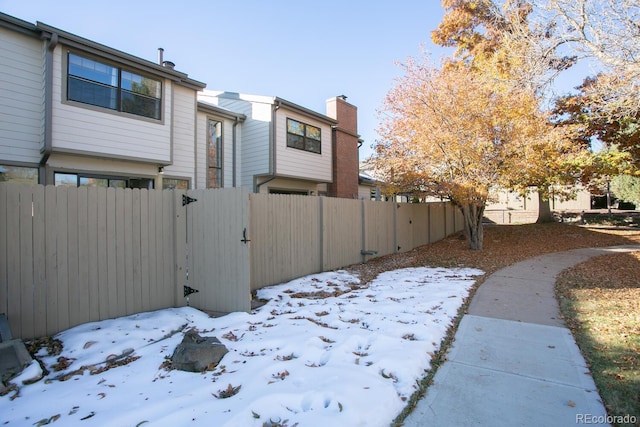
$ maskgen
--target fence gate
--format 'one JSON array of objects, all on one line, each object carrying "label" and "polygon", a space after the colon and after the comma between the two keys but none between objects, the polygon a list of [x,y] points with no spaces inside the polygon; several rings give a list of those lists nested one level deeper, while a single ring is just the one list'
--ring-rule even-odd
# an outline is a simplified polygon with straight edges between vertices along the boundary
[{"label": "fence gate", "polygon": [[[205,311],[219,312],[250,311],[250,305],[249,217],[249,197],[247,189],[237,188],[236,189],[202,190],[190,190],[183,197],[178,217],[183,216],[184,221],[178,221],[178,228],[184,226],[184,256],[185,262],[183,266],[185,297],[189,305]],[[182,230],[177,229],[178,235],[182,234]]]}]

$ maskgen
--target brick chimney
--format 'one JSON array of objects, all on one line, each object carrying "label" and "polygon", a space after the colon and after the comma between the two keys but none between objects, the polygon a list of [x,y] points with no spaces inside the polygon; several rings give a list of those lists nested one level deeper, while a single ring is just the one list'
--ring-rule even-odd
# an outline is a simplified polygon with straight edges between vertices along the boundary
[{"label": "brick chimney", "polygon": [[342,95],[326,101],[327,116],[339,121],[332,133],[332,145],[333,149],[332,168],[333,183],[328,185],[328,196],[333,197],[358,199],[359,158],[359,136],[357,132],[357,107],[346,102],[346,96]]}]

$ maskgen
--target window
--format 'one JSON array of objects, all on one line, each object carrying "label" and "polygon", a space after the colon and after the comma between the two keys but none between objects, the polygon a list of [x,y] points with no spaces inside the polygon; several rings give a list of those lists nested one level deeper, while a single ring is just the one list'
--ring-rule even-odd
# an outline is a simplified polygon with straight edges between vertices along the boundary
[{"label": "window", "polygon": [[3,165],[0,164],[0,182],[13,182],[23,184],[38,184],[38,169],[31,167],[26,167]]},{"label": "window", "polygon": [[207,188],[221,188],[223,183],[222,180],[222,169],[223,165],[222,158],[222,122],[211,119],[208,122],[207,158],[207,162],[208,166],[207,171]]},{"label": "window", "polygon": [[307,124],[288,118],[287,121],[287,146],[293,148],[294,148],[320,154],[321,152],[321,128]]},{"label": "window", "polygon": [[161,116],[162,85],[160,81],[134,73],[128,70],[107,64],[72,53],[68,53],[68,62],[67,99],[73,101],[159,120]]},{"label": "window", "polygon": [[167,178],[163,178],[163,189],[169,189],[188,190],[189,188],[189,180],[187,179],[179,179]]},{"label": "window", "polygon": [[79,187],[83,186],[90,187],[117,188],[129,188],[150,189],[154,189],[154,180],[147,178],[133,178],[111,177],[105,177],[86,175],[71,173],[61,173],[57,172],[54,174],[55,186],[64,186]]}]

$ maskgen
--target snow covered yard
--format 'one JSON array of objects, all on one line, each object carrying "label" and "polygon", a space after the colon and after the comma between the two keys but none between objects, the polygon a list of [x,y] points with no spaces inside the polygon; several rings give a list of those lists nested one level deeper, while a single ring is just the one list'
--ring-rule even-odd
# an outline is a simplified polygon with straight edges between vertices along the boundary
[{"label": "snow covered yard", "polygon": [[[258,297],[269,300],[266,305],[250,313],[233,313],[216,319],[192,308],[168,309],[77,326],[56,336],[63,344],[62,354],[49,355],[43,347],[38,356],[50,372],[42,379],[26,386],[22,383],[38,374],[40,366],[35,362],[13,381],[19,388],[0,398],[0,425],[17,426],[47,425],[172,426],[193,425],[214,426],[387,426],[401,411],[430,366],[431,355],[437,350],[459,308],[481,271],[476,269],[409,268],[383,273],[368,285],[360,285],[358,278],[344,271],[321,273],[260,290]],[[167,369],[169,359],[186,331],[194,327],[203,336],[216,336],[229,350],[218,366],[200,374]]]}]

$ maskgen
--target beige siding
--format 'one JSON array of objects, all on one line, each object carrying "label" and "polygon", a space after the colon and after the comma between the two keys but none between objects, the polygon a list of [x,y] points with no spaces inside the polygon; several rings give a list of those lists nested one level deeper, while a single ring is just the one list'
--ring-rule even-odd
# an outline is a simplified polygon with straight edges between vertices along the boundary
[{"label": "beige siding", "polygon": [[64,46],[58,46],[54,52],[53,79],[53,150],[85,153],[98,156],[124,158],[149,162],[171,162],[171,109],[172,98],[171,81],[163,80],[164,94],[163,122],[159,122],[120,115],[75,104],[63,103],[63,81],[67,73],[63,68],[62,58],[67,52]]},{"label": "beige siding", "polygon": [[0,157],[1,161],[36,163],[40,160],[40,149],[43,143],[44,109],[44,45],[42,41],[22,35],[12,31],[0,28],[0,90]]},{"label": "beige siding", "polygon": [[197,112],[197,120],[196,137],[197,141],[196,150],[196,158],[197,176],[193,188],[198,189],[207,188],[207,145],[208,141],[207,130],[207,121],[208,115],[202,112]]},{"label": "beige siding", "polygon": [[173,109],[172,165],[165,167],[165,173],[173,177],[187,178],[191,180],[192,186],[195,181],[196,161],[195,155],[196,139],[196,94],[194,90],[174,85],[172,94],[173,104]]},{"label": "beige siding", "polygon": [[264,185],[259,186],[257,193],[266,194],[273,190],[273,191],[284,190],[288,191],[305,192],[310,195],[319,195],[319,191],[326,191],[326,187],[322,187],[318,182],[296,179],[280,178],[276,178],[266,182]]},{"label": "beige siding", "polygon": [[104,175],[147,177],[152,178],[156,176],[158,172],[157,165],[134,163],[129,161],[108,159],[94,158],[61,153],[54,153],[50,158],[47,165],[58,171],[67,171],[93,173]]},{"label": "beige siding", "polygon": [[[276,119],[276,170],[278,175],[297,178],[327,182],[332,181],[332,131],[330,126],[293,112],[284,108],[280,108],[277,112]],[[322,144],[321,149],[321,154],[313,153],[293,148],[287,147],[287,132],[286,123],[288,117],[315,126],[320,127]]]},{"label": "beige siding", "polygon": [[551,206],[552,210],[558,211],[567,210],[587,210],[591,209],[591,194],[587,189],[583,188],[578,188],[578,191],[576,195],[575,199],[569,200],[561,200],[560,198],[554,197],[551,201]]}]

